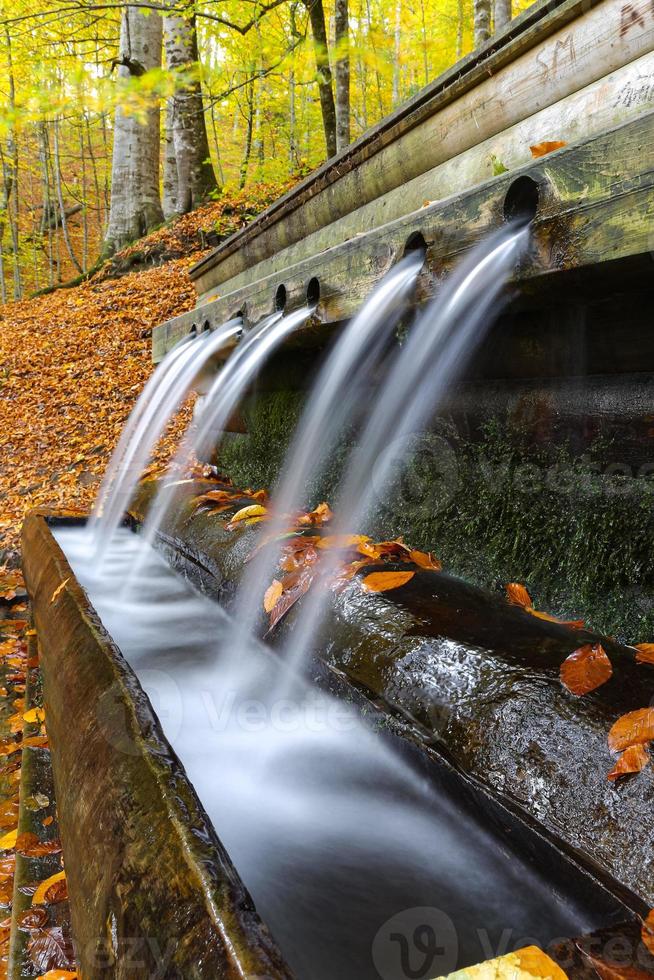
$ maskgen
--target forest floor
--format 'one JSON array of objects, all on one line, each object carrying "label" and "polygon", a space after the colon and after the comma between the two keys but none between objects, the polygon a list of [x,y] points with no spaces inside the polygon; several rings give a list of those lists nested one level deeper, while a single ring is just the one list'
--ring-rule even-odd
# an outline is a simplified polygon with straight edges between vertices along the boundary
[{"label": "forest floor", "polygon": [[[153,368],[150,357],[151,331],[156,325],[195,306],[196,293],[187,271],[217,242],[241,227],[288,188],[266,184],[254,186],[201,208],[160,229],[119,253],[84,283],[0,307],[0,431],[3,437],[0,458],[0,565],[17,563],[20,528],[24,514],[38,505],[87,512],[93,500],[107,462],[128,415]],[[173,422],[157,450],[158,460],[167,457],[187,419],[184,412]]]}]

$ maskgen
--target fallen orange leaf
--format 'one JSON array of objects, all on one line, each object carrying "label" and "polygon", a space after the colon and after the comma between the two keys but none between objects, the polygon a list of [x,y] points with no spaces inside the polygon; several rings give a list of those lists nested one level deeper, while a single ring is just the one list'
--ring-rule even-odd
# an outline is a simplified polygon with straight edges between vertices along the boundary
[{"label": "fallen orange leaf", "polygon": [[421,568],[429,570],[440,571],[442,570],[442,563],[434,557],[432,553],[426,553],[416,550],[411,550],[409,554],[410,560]]},{"label": "fallen orange leaf", "polygon": [[635,645],[636,652],[635,660],[640,663],[645,663],[654,664],[654,643],[644,643]]},{"label": "fallen orange leaf", "polygon": [[45,709],[38,707],[26,711],[22,717],[25,722],[29,724],[42,723],[45,719]]},{"label": "fallen orange leaf", "polygon": [[644,944],[650,953],[654,956],[654,910],[651,910],[643,922],[641,929],[641,937]]},{"label": "fallen orange leaf", "polygon": [[52,604],[63,590],[70,579],[66,577],[54,591],[51,597],[50,602]]},{"label": "fallen orange leaf", "polygon": [[409,582],[415,575],[415,571],[383,571],[370,573],[362,579],[362,586],[365,591],[376,592],[381,592],[395,589],[400,587]]},{"label": "fallen orange leaf", "polygon": [[65,870],[54,874],[40,883],[33,895],[32,901],[32,905],[37,905],[42,904],[47,900],[46,895],[50,888],[60,882],[65,882],[66,878]]},{"label": "fallen orange leaf", "polygon": [[315,546],[320,549],[342,549],[359,546],[369,541],[369,537],[365,535],[343,534],[338,535],[329,535],[319,538]]},{"label": "fallen orange leaf", "polygon": [[612,665],[601,644],[586,644],[576,650],[565,659],[560,668],[560,679],[564,686],[573,694],[577,696],[582,696],[594,690],[609,680],[613,672]]},{"label": "fallen orange leaf", "polygon": [[264,610],[268,613],[270,613],[280,599],[283,592],[283,588],[282,583],[275,578],[264,594]]},{"label": "fallen orange leaf", "polygon": [[555,140],[550,141],[546,141],[530,146],[532,157],[539,158],[548,154],[567,145],[567,141]]},{"label": "fallen orange leaf", "polygon": [[647,707],[624,714],[614,723],[609,732],[608,737],[609,748],[613,751],[622,751],[630,746],[651,741],[654,737],[654,708]]},{"label": "fallen orange leaf", "polygon": [[609,781],[616,781],[619,777],[640,772],[644,767],[650,761],[650,757],[644,745],[639,744],[630,746],[620,755],[612,769],[607,775]]},{"label": "fallen orange leaf", "polygon": [[508,601],[512,604],[525,608],[530,608],[532,605],[531,597],[524,586],[518,583],[509,583],[506,587],[506,593]]},{"label": "fallen orange leaf", "polygon": [[36,980],[77,980],[78,976],[77,972],[61,969],[52,969],[36,978]]}]

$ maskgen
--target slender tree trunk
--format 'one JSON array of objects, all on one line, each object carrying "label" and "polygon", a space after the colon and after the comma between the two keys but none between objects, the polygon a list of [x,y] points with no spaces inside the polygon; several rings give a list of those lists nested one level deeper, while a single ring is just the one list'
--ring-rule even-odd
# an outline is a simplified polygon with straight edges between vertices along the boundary
[{"label": "slender tree trunk", "polygon": [[[105,243],[105,251],[108,255],[144,235],[163,221],[159,184],[160,130],[160,112],[158,104],[154,104],[145,110],[145,120],[126,114],[119,105],[115,115],[110,214]],[[123,9],[118,64],[119,77],[138,76],[161,65],[162,37],[162,21],[159,15],[149,10],[145,13],[135,4]]]},{"label": "slender tree trunk", "polygon": [[401,27],[402,5],[401,0],[396,0],[395,13],[394,38],[394,54],[393,71],[392,94],[392,101],[394,106],[399,103],[400,87],[401,61]]},{"label": "slender tree trunk", "polygon": [[177,159],[175,151],[174,128],[175,101],[172,96],[166,100],[164,128],[163,173],[163,186],[162,203],[164,216],[167,220],[180,212],[178,200],[178,180]]},{"label": "slender tree trunk", "polygon": [[491,15],[491,0],[474,0],[474,37],[475,47],[479,47],[488,41],[491,35],[490,25]]},{"label": "slender tree trunk", "polygon": [[[18,223],[19,213],[18,167],[19,161],[16,134],[12,123],[8,131],[7,142],[8,164],[3,163],[5,209],[8,217],[12,243],[14,299],[19,299],[22,294],[22,282],[20,264]],[[7,67],[9,87],[9,105],[13,116],[15,112],[15,84],[10,30],[6,26],[5,31],[7,50]]]},{"label": "slender tree trunk", "polygon": [[495,33],[502,31],[510,22],[512,18],[512,5],[511,0],[494,0],[494,29]]},{"label": "slender tree trunk", "polygon": [[246,136],[243,156],[240,169],[239,187],[242,189],[246,183],[252,145],[254,117],[254,94],[253,90],[254,84],[253,80],[248,87],[247,92],[248,112],[246,130]]},{"label": "slender tree trunk", "polygon": [[60,216],[60,223],[67,252],[78,272],[82,273],[83,269],[76,256],[73,249],[69,234],[66,212],[63,196],[61,173],[59,143],[59,126],[58,119],[55,117],[53,125],[54,143],[54,170],[55,186]]},{"label": "slender tree trunk", "polygon": [[164,18],[164,36],[167,68],[174,73],[185,73],[186,77],[181,82],[172,98],[172,109],[166,120],[171,122],[177,169],[177,186],[176,201],[179,212],[188,213],[218,188],[210,156],[199,71],[196,21],[194,13],[187,17],[171,14]]},{"label": "slender tree trunk", "polygon": [[350,67],[349,44],[349,17],[348,0],[336,0],[335,7],[335,38],[336,56],[334,73],[335,77],[337,130],[336,134],[337,148],[339,152],[350,144]]},{"label": "slender tree trunk", "polygon": [[329,158],[337,153],[336,125],[336,114],[328,49],[326,25],[322,0],[304,0],[309,14],[313,38],[319,92],[327,155]]},{"label": "slender tree trunk", "polygon": [[456,57],[457,61],[461,59],[463,52],[463,41],[464,19],[464,7],[463,0],[457,0],[457,28],[456,51]]}]

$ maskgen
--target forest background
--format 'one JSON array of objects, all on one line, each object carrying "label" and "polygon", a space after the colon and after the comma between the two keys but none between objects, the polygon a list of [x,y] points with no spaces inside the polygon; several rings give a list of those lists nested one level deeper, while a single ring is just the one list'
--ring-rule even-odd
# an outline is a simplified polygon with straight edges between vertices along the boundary
[{"label": "forest background", "polygon": [[508,0],[176,0],[149,0],[129,5],[111,0],[5,0],[0,5],[0,295],[2,303],[87,275],[102,259],[179,214],[243,188],[265,185],[268,198],[338,151],[507,23],[527,3]]}]

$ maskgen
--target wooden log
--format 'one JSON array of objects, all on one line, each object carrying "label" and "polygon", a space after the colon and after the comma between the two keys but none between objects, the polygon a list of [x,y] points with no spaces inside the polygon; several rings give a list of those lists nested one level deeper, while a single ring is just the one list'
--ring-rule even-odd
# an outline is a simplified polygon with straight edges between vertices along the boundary
[{"label": "wooden log", "polygon": [[85,977],[143,980],[154,977],[239,980],[246,976],[291,980],[291,975],[223,848],[181,766],[165,738],[150,703],[74,577],[42,514],[34,512],[24,522],[22,536],[25,575],[38,634],[58,809],[69,886],[72,923],[78,961]]},{"label": "wooden log", "polygon": [[[508,193],[522,179],[538,189],[539,198],[530,253],[516,273],[515,281],[527,290],[552,273],[595,266],[649,253],[652,246],[652,216],[654,212],[654,173],[651,164],[654,135],[654,112],[648,112],[635,120],[574,146],[566,147],[511,174],[502,174],[459,196],[437,202],[302,261],[287,269],[283,277],[288,310],[305,304],[311,283],[319,282],[320,299],[314,323],[308,325],[306,335],[309,339],[318,325],[337,323],[351,316],[382,275],[403,255],[408,242],[420,234],[427,245],[427,268],[418,294],[424,300],[437,288],[438,283],[465,250],[502,222]],[[249,326],[274,310],[281,277],[271,259],[260,264],[255,282],[245,274],[225,284],[226,292],[210,303],[159,326],[153,333],[153,356],[156,361],[198,322],[208,322],[213,328],[242,310]]]},{"label": "wooden log", "polygon": [[[593,632],[539,619],[491,594],[444,574],[419,570],[403,588],[377,594],[364,591],[356,579],[343,591],[332,594],[330,614],[316,639],[316,652],[337,674],[344,675],[374,704],[383,703],[402,723],[406,737],[438,751],[507,806],[516,808],[566,844],[569,852],[599,879],[613,878],[635,910],[654,905],[654,884],[649,870],[654,854],[650,825],[654,794],[654,773],[651,766],[617,789],[606,777],[614,762],[606,742],[609,729],[621,714],[647,706],[654,695],[654,669],[635,662],[634,651]],[[162,530],[160,544],[169,559],[192,583],[229,604],[246,557],[251,553],[257,533],[250,529],[226,531],[229,514],[214,515],[193,507],[190,496],[201,491],[200,485],[180,493],[176,515]],[[562,686],[558,672],[564,659],[583,644],[601,642],[613,664],[613,677],[584,698],[577,698]],[[267,638],[279,645],[292,633],[302,609],[301,598]],[[133,510],[142,519],[156,485],[145,483]],[[261,628],[264,633],[268,623],[261,612]]]}]

